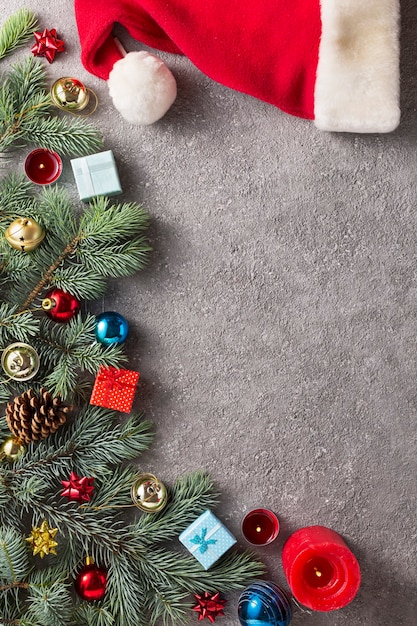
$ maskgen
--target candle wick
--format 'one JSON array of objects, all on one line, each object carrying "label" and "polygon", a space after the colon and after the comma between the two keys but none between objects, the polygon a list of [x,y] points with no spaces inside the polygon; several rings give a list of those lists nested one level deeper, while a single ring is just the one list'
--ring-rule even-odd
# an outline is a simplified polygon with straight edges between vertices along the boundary
[{"label": "candle wick", "polygon": [[45,164],[44,163],[40,163],[39,165],[39,169],[43,169],[45,168]]},{"label": "candle wick", "polygon": [[317,567],[314,567],[315,574],[317,577],[321,577],[322,576],[322,572],[320,570],[319,571]]},{"label": "candle wick", "polygon": [[257,533],[261,532],[262,528],[258,525],[256,528],[256,532],[259,532]]}]

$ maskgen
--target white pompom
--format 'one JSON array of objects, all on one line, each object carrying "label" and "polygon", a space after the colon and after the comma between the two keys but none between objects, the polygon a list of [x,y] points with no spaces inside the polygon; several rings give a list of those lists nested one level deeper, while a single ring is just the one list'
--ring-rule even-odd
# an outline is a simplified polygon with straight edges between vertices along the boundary
[{"label": "white pompom", "polygon": [[139,51],[137,52],[130,52],[122,59],[115,63],[108,79],[109,92],[115,107],[128,122],[139,125],[149,125],[161,118],[168,110],[175,100],[177,91],[175,78],[162,60],[147,51]]}]

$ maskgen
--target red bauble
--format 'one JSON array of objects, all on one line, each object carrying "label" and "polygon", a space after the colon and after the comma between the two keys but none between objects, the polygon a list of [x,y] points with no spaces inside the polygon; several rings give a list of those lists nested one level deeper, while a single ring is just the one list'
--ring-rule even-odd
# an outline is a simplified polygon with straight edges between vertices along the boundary
[{"label": "red bauble", "polygon": [[83,600],[90,601],[97,601],[102,599],[105,595],[107,582],[107,570],[94,564],[92,557],[86,557],[86,563],[77,575],[74,584],[76,592]]},{"label": "red bauble", "polygon": [[74,296],[58,288],[55,288],[48,292],[42,302],[42,307],[45,311],[48,317],[56,322],[63,323],[69,322],[80,310],[80,303]]}]

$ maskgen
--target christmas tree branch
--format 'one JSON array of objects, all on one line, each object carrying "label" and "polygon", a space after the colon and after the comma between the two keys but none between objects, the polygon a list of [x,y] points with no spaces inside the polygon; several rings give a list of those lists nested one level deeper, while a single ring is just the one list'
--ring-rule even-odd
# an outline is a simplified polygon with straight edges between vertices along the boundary
[{"label": "christmas tree branch", "polygon": [[55,261],[46,271],[40,280],[30,293],[24,302],[18,310],[19,313],[27,309],[33,302],[40,293],[51,281],[54,273],[60,266],[74,251],[79,241],[79,237],[77,235],[65,248],[63,251]]},{"label": "christmas tree branch", "polygon": [[24,7],[12,15],[5,21],[0,30],[0,58],[3,58],[14,50],[28,41],[31,37],[38,26],[37,19],[34,13]]}]

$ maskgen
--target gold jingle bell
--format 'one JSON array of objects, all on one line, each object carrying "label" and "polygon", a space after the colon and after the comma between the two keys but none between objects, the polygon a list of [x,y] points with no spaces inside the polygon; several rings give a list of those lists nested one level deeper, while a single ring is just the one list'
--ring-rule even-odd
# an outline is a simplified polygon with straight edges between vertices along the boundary
[{"label": "gold jingle bell", "polygon": [[14,461],[25,452],[25,448],[19,439],[15,437],[10,437],[4,441],[0,448],[0,460],[5,459],[9,461]]},{"label": "gold jingle bell", "polygon": [[1,363],[4,371],[11,379],[19,381],[27,381],[34,377],[38,371],[40,366],[40,360],[36,350],[29,345],[21,342],[17,342],[4,349],[2,354]]},{"label": "gold jingle bell", "polygon": [[79,80],[71,77],[62,77],[53,83],[51,90],[51,97],[54,104],[60,109],[75,114],[86,109],[90,99],[90,93],[93,94],[95,101],[93,105],[93,110],[88,113],[87,116],[94,112],[97,107],[97,96]]},{"label": "gold jingle bell", "polygon": [[12,247],[23,252],[30,252],[37,248],[45,237],[45,232],[41,225],[33,219],[27,218],[19,217],[10,224],[5,233],[5,238]]},{"label": "gold jingle bell", "polygon": [[152,474],[140,474],[132,485],[131,492],[131,496],[134,504],[141,510],[148,513],[157,512],[161,511],[166,506],[168,499],[168,495],[166,487]]}]

